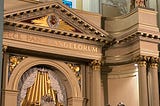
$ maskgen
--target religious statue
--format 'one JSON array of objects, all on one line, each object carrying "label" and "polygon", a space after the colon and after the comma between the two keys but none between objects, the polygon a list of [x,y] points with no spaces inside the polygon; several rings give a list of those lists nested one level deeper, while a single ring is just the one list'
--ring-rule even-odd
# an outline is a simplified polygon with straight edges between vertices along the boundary
[{"label": "religious statue", "polygon": [[146,7],[146,5],[145,0],[135,0],[136,8],[138,6],[142,7]]}]

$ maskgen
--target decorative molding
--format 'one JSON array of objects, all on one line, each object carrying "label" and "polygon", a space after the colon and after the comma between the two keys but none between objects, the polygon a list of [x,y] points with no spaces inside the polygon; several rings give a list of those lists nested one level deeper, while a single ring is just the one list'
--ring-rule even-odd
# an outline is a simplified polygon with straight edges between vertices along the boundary
[{"label": "decorative molding", "polygon": [[133,39],[136,39],[141,37],[151,39],[156,41],[154,42],[158,41],[156,42],[160,42],[160,33],[153,34],[151,33],[147,33],[139,31],[137,32],[136,32],[132,34],[127,36],[120,39],[115,39],[110,42],[107,44],[106,43],[107,47],[106,45],[107,48],[112,46],[116,44],[128,43],[129,42],[133,41]]},{"label": "decorative molding", "polygon": [[9,28],[10,27],[18,30],[19,28],[22,32],[22,30],[29,30],[29,32],[34,34],[34,32],[44,33],[48,34],[52,34],[53,37],[53,34],[56,34],[68,37],[71,37],[76,38],[83,39],[87,40],[92,41],[103,43],[108,43],[109,41],[108,42],[106,38],[101,38],[97,36],[95,36],[88,34],[78,33],[66,31],[56,29],[45,27],[38,26],[30,24],[19,22],[10,22],[8,21],[4,23],[5,27],[5,28]]},{"label": "decorative molding", "polygon": [[100,60],[93,60],[90,65],[94,71],[100,71],[102,63]]}]

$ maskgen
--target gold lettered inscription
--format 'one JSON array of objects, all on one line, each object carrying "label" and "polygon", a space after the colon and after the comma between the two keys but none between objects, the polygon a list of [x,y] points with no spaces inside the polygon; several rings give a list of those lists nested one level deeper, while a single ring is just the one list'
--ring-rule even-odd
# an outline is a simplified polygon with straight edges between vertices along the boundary
[{"label": "gold lettered inscription", "polygon": [[55,39],[50,37],[40,36],[23,33],[15,32],[9,31],[11,32],[4,32],[4,37],[5,39],[9,39],[18,40],[24,42],[22,41],[27,42],[29,42],[33,44],[39,44],[48,46],[52,46],[60,48],[64,48],[74,50],[84,51],[88,52],[92,52],[96,53],[98,52],[98,48],[96,46],[92,45],[85,44],[72,42],[68,41]]}]

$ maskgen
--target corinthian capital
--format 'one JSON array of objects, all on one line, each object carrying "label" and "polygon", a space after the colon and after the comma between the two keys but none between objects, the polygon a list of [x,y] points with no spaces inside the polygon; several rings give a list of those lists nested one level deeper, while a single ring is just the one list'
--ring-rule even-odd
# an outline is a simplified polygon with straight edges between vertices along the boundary
[{"label": "corinthian capital", "polygon": [[92,61],[90,65],[91,65],[92,69],[96,71],[100,71],[101,65],[101,61],[99,60],[96,60]]},{"label": "corinthian capital", "polygon": [[150,57],[149,62],[149,67],[152,68],[158,68],[158,66],[159,58],[157,57]]}]

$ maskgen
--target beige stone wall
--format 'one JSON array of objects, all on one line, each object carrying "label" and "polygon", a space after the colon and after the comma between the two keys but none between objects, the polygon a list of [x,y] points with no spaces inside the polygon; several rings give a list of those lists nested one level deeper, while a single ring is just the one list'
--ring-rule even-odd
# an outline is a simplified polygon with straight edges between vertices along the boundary
[{"label": "beige stone wall", "polygon": [[108,101],[111,106],[118,106],[116,105],[120,102],[122,102],[127,106],[139,106],[139,101],[138,84],[138,73],[136,67],[135,68],[134,64],[129,64],[131,65],[123,65],[115,67],[114,66],[111,73],[109,73],[108,78]]}]

